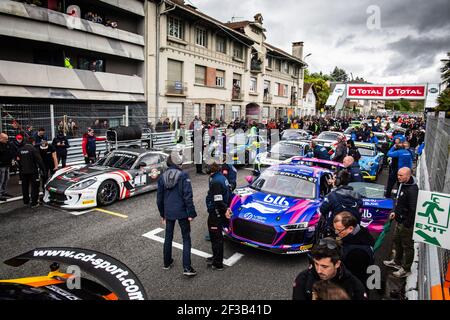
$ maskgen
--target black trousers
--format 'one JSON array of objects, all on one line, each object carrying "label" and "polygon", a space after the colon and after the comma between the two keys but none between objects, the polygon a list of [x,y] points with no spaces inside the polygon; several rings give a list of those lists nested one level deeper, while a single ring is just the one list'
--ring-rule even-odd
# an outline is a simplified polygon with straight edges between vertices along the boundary
[{"label": "black trousers", "polygon": [[213,258],[212,264],[217,267],[223,267],[224,237],[223,238],[222,227],[225,222],[225,217],[221,215],[218,216],[216,213],[212,214],[210,213],[208,217],[208,227],[212,249],[213,255],[212,260]]},{"label": "black trousers", "polygon": [[58,163],[60,163],[61,161],[62,167],[63,168],[67,167],[66,166],[67,155],[61,155],[57,154]]},{"label": "black trousers", "polygon": [[39,176],[36,172],[36,174],[22,174],[22,185],[23,203],[25,204],[29,204],[30,202],[30,185],[31,187],[31,205],[35,205],[38,203],[39,189],[39,183],[40,181]]},{"label": "black trousers", "polygon": [[385,197],[390,198],[392,197],[391,193],[393,188],[397,182],[397,172],[391,171],[390,171],[387,184],[386,190]]}]

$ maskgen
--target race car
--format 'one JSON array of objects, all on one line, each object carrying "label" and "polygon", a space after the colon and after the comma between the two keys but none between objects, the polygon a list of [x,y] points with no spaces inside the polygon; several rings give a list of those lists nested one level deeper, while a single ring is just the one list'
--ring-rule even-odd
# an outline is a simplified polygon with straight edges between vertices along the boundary
[{"label": "race car", "polygon": [[[331,161],[298,157],[289,164],[282,164],[269,167],[257,178],[250,183],[251,177],[248,177],[249,185],[245,187],[236,189],[230,207],[232,215],[223,232],[228,239],[245,245],[279,254],[299,254],[309,251],[316,241],[318,236],[318,225],[321,215],[319,210],[324,198],[331,190],[330,180],[335,169],[344,165]],[[378,233],[382,231],[384,223],[393,207],[392,200],[379,197],[379,192],[372,198],[371,190],[379,185],[365,183],[357,186],[359,190],[366,189],[363,207],[361,209],[361,225],[367,226],[370,232]]]},{"label": "race car", "polygon": [[[46,275],[0,280],[0,300],[144,300],[148,299],[144,287],[133,271],[124,264],[111,256],[91,250],[78,248],[62,247],[45,247],[32,250],[3,262],[11,267],[19,267],[31,260],[41,260],[53,262],[50,266],[50,272]],[[61,272],[60,263],[67,265],[67,272]],[[85,277],[83,273],[89,274],[97,280],[98,279],[100,283]]]},{"label": "race car", "polygon": [[342,137],[346,138],[344,134],[341,132],[329,131],[325,131],[316,136],[318,137],[312,140],[316,142],[320,145],[322,145],[328,148],[331,147],[335,147],[338,143],[338,139]]},{"label": "race car", "polygon": [[383,167],[384,155],[382,152],[377,152],[377,146],[371,143],[355,142],[355,146],[357,147],[360,154],[361,154],[361,158],[359,161],[360,166],[362,175],[365,180],[376,181],[378,177],[378,175],[381,171]]},{"label": "race car", "polygon": [[287,163],[291,162],[292,158],[300,156],[306,156],[311,150],[309,142],[305,141],[286,141],[282,140],[273,145],[270,152],[259,153],[256,157],[254,165],[254,170],[260,172],[264,168],[268,167],[275,164]]},{"label": "race car", "polygon": [[99,206],[107,206],[118,200],[126,199],[135,195],[157,189],[157,182],[160,176],[167,168],[166,161],[169,154],[143,149],[119,149],[110,153],[96,163],[91,165],[71,166],[58,170],[47,183],[45,187],[44,202],[68,209],[82,209]]},{"label": "race car", "polygon": [[299,141],[308,140],[312,139],[313,135],[312,131],[300,129],[288,129],[283,131],[281,138],[282,142],[283,140],[292,141]]}]

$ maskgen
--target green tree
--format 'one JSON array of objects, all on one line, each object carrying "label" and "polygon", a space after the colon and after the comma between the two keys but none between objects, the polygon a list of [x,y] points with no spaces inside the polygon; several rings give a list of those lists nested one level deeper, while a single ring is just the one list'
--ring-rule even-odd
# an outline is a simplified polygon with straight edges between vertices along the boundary
[{"label": "green tree", "polygon": [[330,88],[327,82],[329,79],[329,77],[321,72],[320,73],[316,73],[310,74],[308,70],[306,68],[304,75],[304,79],[305,83],[313,83],[318,97],[317,105],[316,106],[317,110],[319,110],[324,107],[325,104],[331,92]]},{"label": "green tree", "polygon": [[347,82],[349,79],[348,75],[344,69],[338,68],[337,65],[331,73],[330,76],[331,79],[330,80],[338,82]]},{"label": "green tree", "polygon": [[439,96],[437,100],[439,105],[438,104],[437,111],[443,111],[450,112],[450,87],[446,89],[439,95]]},{"label": "green tree", "polygon": [[441,69],[441,78],[444,84],[448,87],[450,86],[450,52],[447,53],[448,59],[441,60],[444,64]]}]

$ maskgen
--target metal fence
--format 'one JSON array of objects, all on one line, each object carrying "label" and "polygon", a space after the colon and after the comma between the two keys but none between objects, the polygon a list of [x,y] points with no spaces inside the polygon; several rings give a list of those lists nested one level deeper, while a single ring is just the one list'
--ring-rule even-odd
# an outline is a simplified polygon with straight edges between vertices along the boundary
[{"label": "metal fence", "polygon": [[[450,193],[450,120],[444,117],[445,113],[441,113],[439,117],[434,114],[429,114],[427,118],[426,130],[425,147],[424,153],[421,158],[417,173],[419,185],[419,189],[424,190],[446,193]],[[420,300],[450,300],[450,289],[444,287],[445,280],[448,270],[448,265],[450,262],[450,250],[447,250],[421,243],[416,245],[416,257],[417,273],[414,277],[417,290],[417,298]],[[414,283],[410,283],[411,291],[414,291]]]}]

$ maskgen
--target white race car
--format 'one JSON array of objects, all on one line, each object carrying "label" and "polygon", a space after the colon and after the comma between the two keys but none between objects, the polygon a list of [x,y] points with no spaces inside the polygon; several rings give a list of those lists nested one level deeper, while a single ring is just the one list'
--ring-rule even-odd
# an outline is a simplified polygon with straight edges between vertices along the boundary
[{"label": "white race car", "polygon": [[162,152],[151,151],[144,149],[120,149],[112,152],[92,165],[71,166],[58,170],[47,183],[45,187],[44,203],[52,204],[68,209],[82,209],[99,206],[107,206],[118,200],[126,199],[135,195],[157,189],[157,182],[160,176],[167,168],[166,162],[168,155]]}]

